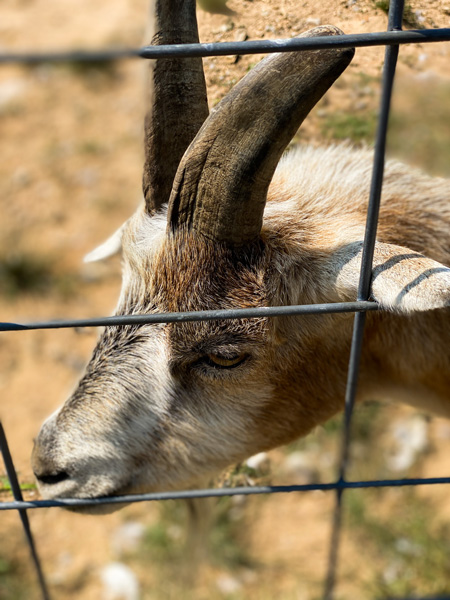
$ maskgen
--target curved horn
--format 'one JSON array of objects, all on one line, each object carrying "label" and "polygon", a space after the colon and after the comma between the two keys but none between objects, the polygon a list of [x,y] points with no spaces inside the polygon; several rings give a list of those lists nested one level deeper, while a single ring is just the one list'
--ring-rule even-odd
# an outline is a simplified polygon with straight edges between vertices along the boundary
[{"label": "curved horn", "polygon": [[[150,99],[151,105],[145,121],[145,160],[143,180],[143,188],[147,212],[152,215],[169,199],[174,177],[182,156],[208,115],[206,88],[201,58],[166,59],[150,60],[151,69],[150,80]],[[155,10],[154,35],[152,41],[153,45],[192,43],[199,42],[195,9],[195,0],[154,0]]]},{"label": "curved horn", "polygon": [[[260,233],[268,188],[277,164],[284,150],[309,112],[351,61],[354,49],[331,49],[270,55],[243,78],[213,110],[184,156],[177,171],[169,204],[168,226],[174,230],[182,225],[192,228],[211,239],[239,247],[257,238]],[[340,30],[330,25],[307,31],[301,37],[343,34]]]}]

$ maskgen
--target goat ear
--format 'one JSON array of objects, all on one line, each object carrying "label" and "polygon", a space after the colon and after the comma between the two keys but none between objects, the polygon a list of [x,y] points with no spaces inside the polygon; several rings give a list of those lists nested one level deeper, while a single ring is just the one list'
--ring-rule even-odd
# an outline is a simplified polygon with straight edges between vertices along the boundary
[{"label": "goat ear", "polygon": [[[371,296],[382,308],[403,313],[408,313],[446,307],[450,307],[450,269],[444,265],[407,248],[390,244],[376,242],[373,264],[371,291]],[[336,289],[340,300],[356,299],[360,272],[362,252],[362,242],[355,242],[340,250],[334,257],[336,261]]]},{"label": "goat ear", "polygon": [[127,222],[126,222],[118,229],[104,242],[86,255],[84,256],[83,261],[84,263],[97,262],[118,254],[122,248],[122,240],[123,232]]}]

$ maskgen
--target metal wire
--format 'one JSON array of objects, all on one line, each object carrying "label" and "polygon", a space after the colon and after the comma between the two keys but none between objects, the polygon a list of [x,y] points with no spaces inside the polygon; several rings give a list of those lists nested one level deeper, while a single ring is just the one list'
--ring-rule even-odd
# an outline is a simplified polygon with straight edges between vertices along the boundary
[{"label": "metal wire", "polygon": [[343,35],[330,37],[306,38],[295,38],[275,40],[263,40],[235,42],[206,43],[148,46],[137,49],[117,49],[94,51],[40,52],[19,52],[0,53],[0,63],[38,64],[44,62],[82,62],[112,60],[141,57],[148,59],[184,57],[207,57],[233,55],[240,55],[285,52],[296,50],[314,50],[330,48],[337,48],[383,46],[411,43],[426,43],[450,41],[450,28],[403,31],[393,31]]},{"label": "metal wire", "polygon": [[0,331],[17,331],[43,329],[51,329],[104,326],[119,326],[164,323],[191,322],[218,320],[223,320],[285,316],[341,313],[380,310],[377,302],[362,301],[360,302],[352,302],[306,305],[300,305],[269,307],[263,307],[244,309],[229,309],[185,312],[126,315],[110,317],[30,323],[26,324],[10,323],[0,323]]},{"label": "metal wire", "polygon": [[[357,297],[358,301],[367,301],[370,296],[371,279],[383,180],[388,122],[389,116],[393,85],[399,49],[399,46],[387,46],[385,54],[382,83],[381,104],[375,143],[374,158],[363,248],[361,269]],[[344,482],[348,465],[351,434],[351,421],[355,405],[366,318],[366,312],[355,314],[346,390],[344,420],[339,473],[339,481]],[[339,487],[336,492],[336,501],[331,538],[327,577],[325,581],[324,600],[332,600],[334,593],[337,572],[340,541],[342,526],[342,496],[345,488]],[[398,0],[389,4],[388,29],[392,31],[401,29],[404,6],[404,0]]]},{"label": "metal wire", "polygon": [[119,504],[142,502],[217,497],[244,495],[248,496],[266,494],[317,491],[328,491],[350,489],[385,488],[450,484],[450,477],[437,477],[433,478],[411,478],[387,480],[350,481],[342,480],[326,483],[317,483],[301,485],[271,486],[254,486],[226,488],[216,488],[140,494],[134,494],[119,496],[111,496],[100,498],[71,498],[52,500],[44,500],[4,502],[0,503],[0,511],[26,509],[60,507],[58,508],[79,507],[93,507],[108,504]]},{"label": "metal wire", "polygon": [[[138,49],[128,49],[92,51],[0,53],[0,63],[38,64],[44,62],[78,61],[82,62],[114,60],[139,57],[149,59],[171,57],[240,55],[262,53],[350,47],[387,46],[383,76],[381,104],[375,147],[374,162],[357,302],[228,310],[138,315],[29,323],[0,323],[0,332],[80,327],[119,326],[154,323],[271,317],[286,315],[303,315],[354,312],[355,318],[348,373],[343,432],[338,479],[334,482],[305,485],[248,487],[194,490],[166,493],[128,495],[120,497],[24,501],[21,492],[3,428],[0,422],[0,448],[15,501],[0,503],[0,510],[18,510],[39,580],[42,597],[47,600],[49,596],[26,513],[28,509],[55,507],[80,507],[162,500],[280,493],[305,492],[314,490],[335,491],[336,499],[327,574],[324,591],[324,600],[332,600],[336,585],[342,514],[343,492],[348,489],[377,488],[450,484],[450,477],[362,481],[346,481],[346,474],[351,436],[351,425],[363,340],[364,325],[367,311],[378,310],[378,304],[369,301],[370,282],[383,175],[386,135],[392,89],[399,44],[450,41],[450,29],[427,29],[415,31],[401,31],[404,0],[393,0],[390,4],[387,32],[370,33],[321,38],[297,38],[293,39],[146,47]],[[449,600],[450,596],[440,597],[433,600]]]},{"label": "metal wire", "polygon": [[[44,600],[51,600],[43,573],[40,561],[33,538],[27,513],[25,507],[17,507],[21,519],[23,528],[37,575],[40,587]],[[0,424],[0,447],[6,471],[16,503],[20,505],[23,501],[22,494],[16,472],[9,449],[5,433],[1,421]]]}]

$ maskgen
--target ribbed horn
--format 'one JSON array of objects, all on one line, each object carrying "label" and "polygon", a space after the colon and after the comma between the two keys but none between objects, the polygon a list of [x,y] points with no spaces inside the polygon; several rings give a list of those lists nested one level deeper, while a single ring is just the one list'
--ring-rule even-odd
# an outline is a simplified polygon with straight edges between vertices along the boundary
[{"label": "ribbed horn", "polygon": [[[143,180],[143,188],[147,213],[152,214],[169,200],[174,177],[182,156],[208,115],[206,87],[201,58],[166,59],[150,60],[150,108],[145,120],[145,162]],[[154,0],[155,9],[154,35],[152,41],[153,45],[195,43],[199,41],[194,0]]]},{"label": "ribbed horn", "polygon": [[[183,225],[194,229],[209,238],[235,246],[240,246],[255,240],[260,233],[268,188],[277,164],[284,150],[309,112],[351,61],[354,49],[329,49],[323,50],[274,54],[266,58],[243,78],[214,109],[185,154],[177,171],[169,204],[168,227],[173,230]],[[301,37],[325,36],[343,34],[340,30],[332,26],[322,26],[304,33]]]}]

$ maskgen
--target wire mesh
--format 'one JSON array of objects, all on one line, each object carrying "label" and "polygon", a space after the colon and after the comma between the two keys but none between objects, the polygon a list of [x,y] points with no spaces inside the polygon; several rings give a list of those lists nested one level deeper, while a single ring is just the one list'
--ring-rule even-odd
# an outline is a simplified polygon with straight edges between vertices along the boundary
[{"label": "wire mesh", "polygon": [[[390,3],[387,32],[346,35],[336,37],[176,45],[172,46],[149,46],[139,49],[57,52],[0,53],[0,64],[16,63],[35,64],[44,62],[79,61],[98,61],[140,57],[147,59],[169,57],[238,55],[270,52],[305,51],[313,49],[376,46],[386,46],[381,99],[372,176],[357,302],[231,310],[224,310],[112,317],[29,323],[0,323],[0,331],[16,331],[116,325],[123,326],[134,324],[216,320],[351,312],[355,313],[346,391],[344,420],[338,476],[335,482],[303,485],[242,487],[194,490],[164,493],[152,493],[103,498],[24,501],[3,428],[0,422],[0,448],[15,501],[0,503],[0,511],[15,510],[19,512],[37,575],[42,597],[46,600],[50,598],[29,524],[26,510],[39,508],[87,506],[195,498],[301,492],[319,490],[336,492],[336,499],[329,551],[328,567],[323,596],[324,600],[332,600],[335,594],[342,523],[342,498],[346,489],[378,488],[450,484],[450,477],[359,481],[348,481],[346,477],[351,437],[351,423],[357,387],[365,321],[367,312],[380,309],[376,303],[369,301],[372,264],[376,235],[383,177],[386,141],[390,104],[400,44],[450,41],[450,29],[425,29],[417,31],[401,31],[404,0],[395,0]],[[448,596],[434,597],[434,600],[450,600]]]}]

